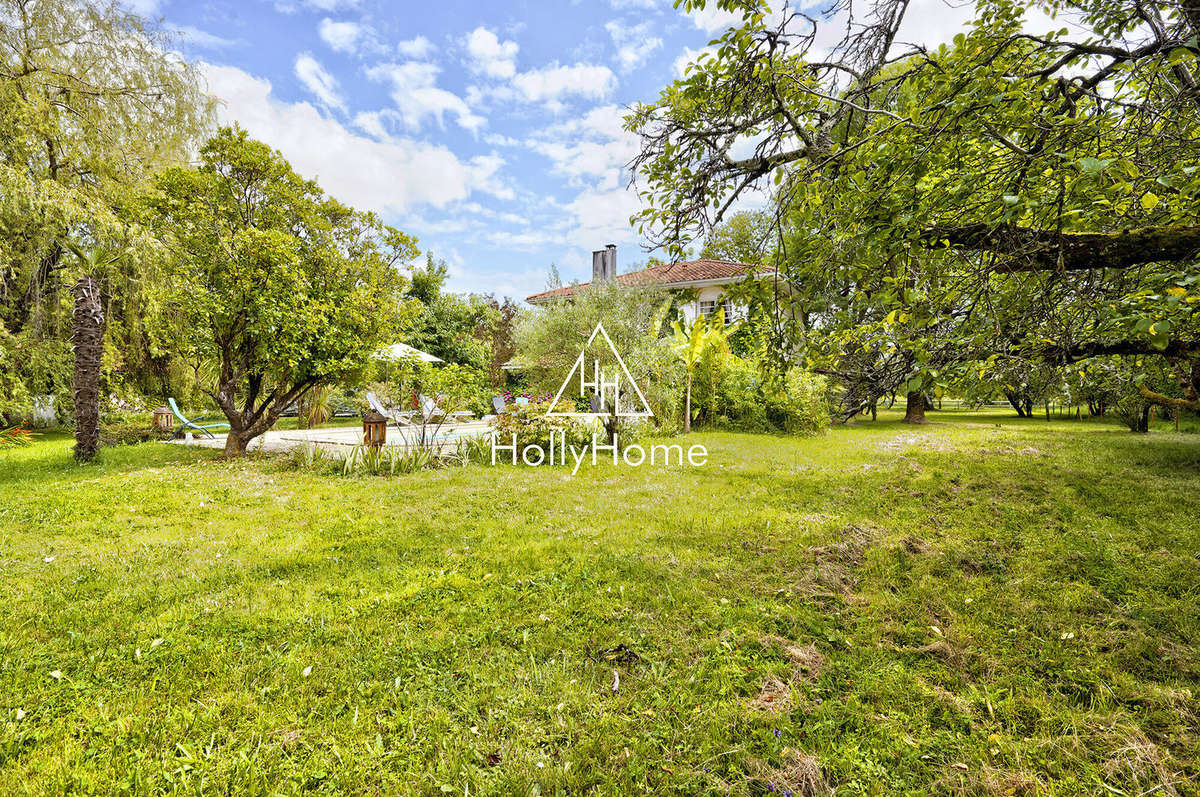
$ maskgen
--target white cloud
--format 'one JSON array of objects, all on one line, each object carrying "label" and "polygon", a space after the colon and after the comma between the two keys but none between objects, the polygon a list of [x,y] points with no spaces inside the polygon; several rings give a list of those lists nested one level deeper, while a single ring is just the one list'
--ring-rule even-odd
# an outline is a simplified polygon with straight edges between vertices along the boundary
[{"label": "white cloud", "polygon": [[513,137],[500,134],[496,134],[492,133],[484,136],[484,141],[491,146],[500,147],[511,147],[520,146],[521,142]]},{"label": "white cloud", "polygon": [[635,191],[627,189],[628,179],[627,164],[637,152],[638,139],[623,128],[622,109],[614,104],[594,108],[582,116],[549,126],[527,141],[527,147],[551,160],[551,173],[565,177],[570,185],[579,189],[575,198],[556,209],[564,218],[566,228],[559,237],[565,244],[581,247],[586,251],[612,241],[626,247],[636,243],[637,237],[629,222],[629,217],[642,208],[641,202]]},{"label": "white cloud", "polygon": [[346,111],[345,104],[338,91],[338,82],[330,73],[325,70],[317,60],[307,52],[298,56],[295,62],[294,70],[297,77],[311,93],[315,95],[326,107]]},{"label": "white cloud", "polygon": [[568,239],[580,247],[595,249],[607,243],[624,244],[626,251],[624,261],[628,265],[631,256],[628,247],[637,241],[637,235],[630,223],[630,217],[642,208],[641,201],[634,190],[623,187],[615,187],[610,189],[584,191],[566,206],[571,213],[575,222],[568,234]]},{"label": "white cloud", "polygon": [[530,139],[526,146],[552,160],[552,172],[565,176],[575,185],[584,184],[586,180],[597,180],[603,188],[610,189],[622,183],[624,168],[637,152],[638,138],[623,128],[622,110],[613,104],[594,108],[583,116],[552,125]]},{"label": "white cloud", "polygon": [[361,112],[355,115],[353,121],[354,125],[376,139],[385,139],[390,136],[385,121],[387,112],[379,111]]},{"label": "white cloud", "polygon": [[706,8],[694,11],[688,16],[697,28],[711,35],[723,32],[731,26],[737,26],[744,20],[740,13],[723,10],[717,7],[715,3],[711,3]]},{"label": "white cloud", "polygon": [[682,53],[673,61],[673,71],[676,76],[681,78],[685,76],[686,70],[689,65],[697,61],[702,55],[707,54],[711,55],[715,54],[716,49],[711,47],[707,47],[696,49],[685,47]]},{"label": "white cloud", "polygon": [[616,80],[611,70],[603,66],[580,64],[569,66],[555,64],[550,66],[515,74],[511,84],[522,99],[531,102],[557,103],[566,96],[575,96],[600,100],[615,88]]},{"label": "white cloud", "polygon": [[645,22],[630,27],[617,19],[607,23],[605,27],[617,48],[617,60],[622,72],[630,72],[645,63],[654,52],[663,46],[662,38],[652,35],[650,22]]},{"label": "white cloud", "polygon": [[643,9],[650,10],[664,7],[661,0],[609,0],[609,5],[613,8],[618,10],[635,9]]},{"label": "white cloud", "polygon": [[[965,32],[976,11],[973,3],[949,3],[944,0],[914,0],[907,10],[897,39],[898,45],[895,50],[907,49],[902,42],[918,42],[932,48],[944,43],[949,43],[958,32]],[[1023,26],[1026,30],[1055,29],[1062,27],[1061,23],[1057,24],[1041,11],[1030,8],[1026,12],[1027,23]],[[1044,20],[1051,23],[1043,28],[1034,21]],[[838,17],[843,24],[844,17]]]},{"label": "white cloud", "polygon": [[381,64],[366,71],[370,79],[389,82],[391,86],[391,95],[396,107],[394,112],[404,125],[411,130],[418,130],[427,118],[435,118],[440,126],[444,126],[444,118],[447,113],[453,115],[459,126],[471,131],[477,131],[486,124],[486,119],[473,113],[465,101],[453,93],[437,87],[436,82],[440,69],[434,64],[419,62],[409,62],[401,64]]},{"label": "white cloud", "polygon": [[555,233],[542,229],[526,229],[519,231],[495,230],[489,231],[486,235],[487,240],[492,244],[501,248],[528,251],[535,251],[552,244],[560,244],[564,241],[561,233]]},{"label": "white cloud", "polygon": [[491,78],[503,80],[511,79],[516,73],[516,59],[519,49],[518,43],[511,41],[502,41],[491,31],[483,27],[478,27],[467,36],[466,45],[472,70]]},{"label": "white cloud", "polygon": [[173,25],[174,30],[178,32],[186,44],[205,49],[221,49],[242,44],[240,40],[230,39],[219,36],[189,25]]},{"label": "white cloud", "polygon": [[445,147],[403,138],[376,140],[355,134],[334,119],[325,116],[309,103],[286,103],[273,98],[270,83],[234,67],[201,64],[211,89],[223,101],[220,113],[223,123],[239,122],[251,134],[283,152],[300,175],[319,179],[325,191],[356,208],[384,213],[403,214],[424,206],[444,207],[479,192],[505,197],[512,191],[498,175],[504,161],[494,155],[463,161]]},{"label": "white cloud", "polygon": [[124,5],[132,12],[141,16],[152,18],[159,14],[162,4],[162,0],[125,0]]},{"label": "white cloud", "polygon": [[413,39],[401,41],[396,45],[396,49],[399,54],[407,58],[420,60],[428,58],[434,52],[435,47],[425,36],[419,35]]},{"label": "white cloud", "polygon": [[319,34],[322,40],[337,52],[349,53],[354,52],[356,45],[363,34],[362,26],[355,22],[343,21],[335,21],[327,17],[319,23]]},{"label": "white cloud", "polygon": [[331,12],[356,8],[362,0],[301,0],[297,3],[293,0],[277,0],[275,7],[278,12],[290,14],[294,13],[301,8],[325,12]]}]

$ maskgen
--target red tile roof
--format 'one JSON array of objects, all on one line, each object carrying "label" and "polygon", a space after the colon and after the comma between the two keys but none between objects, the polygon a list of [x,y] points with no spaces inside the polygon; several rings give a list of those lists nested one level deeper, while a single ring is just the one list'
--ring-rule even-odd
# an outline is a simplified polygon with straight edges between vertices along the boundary
[{"label": "red tile roof", "polygon": [[[746,276],[749,271],[767,273],[775,271],[771,266],[754,265],[720,260],[700,259],[691,261],[657,265],[650,268],[617,275],[614,280],[619,284],[626,286],[653,285],[685,287],[689,283],[712,280],[731,280]],[[572,295],[592,283],[583,283],[575,285],[561,287],[527,297],[527,302],[536,303],[554,298]]]}]

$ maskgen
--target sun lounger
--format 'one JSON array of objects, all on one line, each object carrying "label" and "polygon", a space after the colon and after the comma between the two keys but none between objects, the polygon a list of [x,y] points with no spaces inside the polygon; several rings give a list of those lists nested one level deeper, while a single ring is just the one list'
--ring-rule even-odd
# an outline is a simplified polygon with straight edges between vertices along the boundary
[{"label": "sun lounger", "polygon": [[185,417],[173,398],[168,398],[168,404],[175,417],[181,424],[180,431],[185,432],[192,430],[200,432],[211,438],[215,437],[211,430],[216,429],[227,431],[231,429],[229,423],[222,423],[203,425],[197,423]]},{"label": "sun lounger", "polygon": [[366,398],[371,409],[382,415],[398,427],[413,426],[413,419],[416,413],[411,411],[402,411],[387,408],[373,392],[369,391],[366,394]]}]

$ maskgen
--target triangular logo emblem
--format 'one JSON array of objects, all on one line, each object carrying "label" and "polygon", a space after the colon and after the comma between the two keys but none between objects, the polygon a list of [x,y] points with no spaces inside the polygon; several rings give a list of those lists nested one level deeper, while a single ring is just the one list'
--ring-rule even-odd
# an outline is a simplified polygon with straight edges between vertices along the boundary
[{"label": "triangular logo emblem", "polygon": [[[551,404],[547,416],[592,418],[614,414],[618,417],[633,418],[655,417],[649,405],[602,325],[598,323],[579,355]],[[580,397],[592,393],[593,408],[598,407],[600,411],[584,412],[555,412],[554,409],[573,384],[577,384]],[[592,358],[590,365],[587,358],[588,350],[600,338],[613,356],[618,367],[615,373],[602,368],[599,360]],[[623,401],[621,393],[624,387],[630,389]]]}]

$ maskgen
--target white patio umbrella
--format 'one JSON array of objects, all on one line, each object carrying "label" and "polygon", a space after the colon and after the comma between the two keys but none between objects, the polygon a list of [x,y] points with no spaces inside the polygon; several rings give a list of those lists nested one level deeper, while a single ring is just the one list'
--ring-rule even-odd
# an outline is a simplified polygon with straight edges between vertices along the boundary
[{"label": "white patio umbrella", "polygon": [[403,343],[395,343],[376,352],[374,356],[377,360],[391,361],[410,360],[414,359],[425,363],[440,363],[445,361],[433,355],[422,351]]}]

